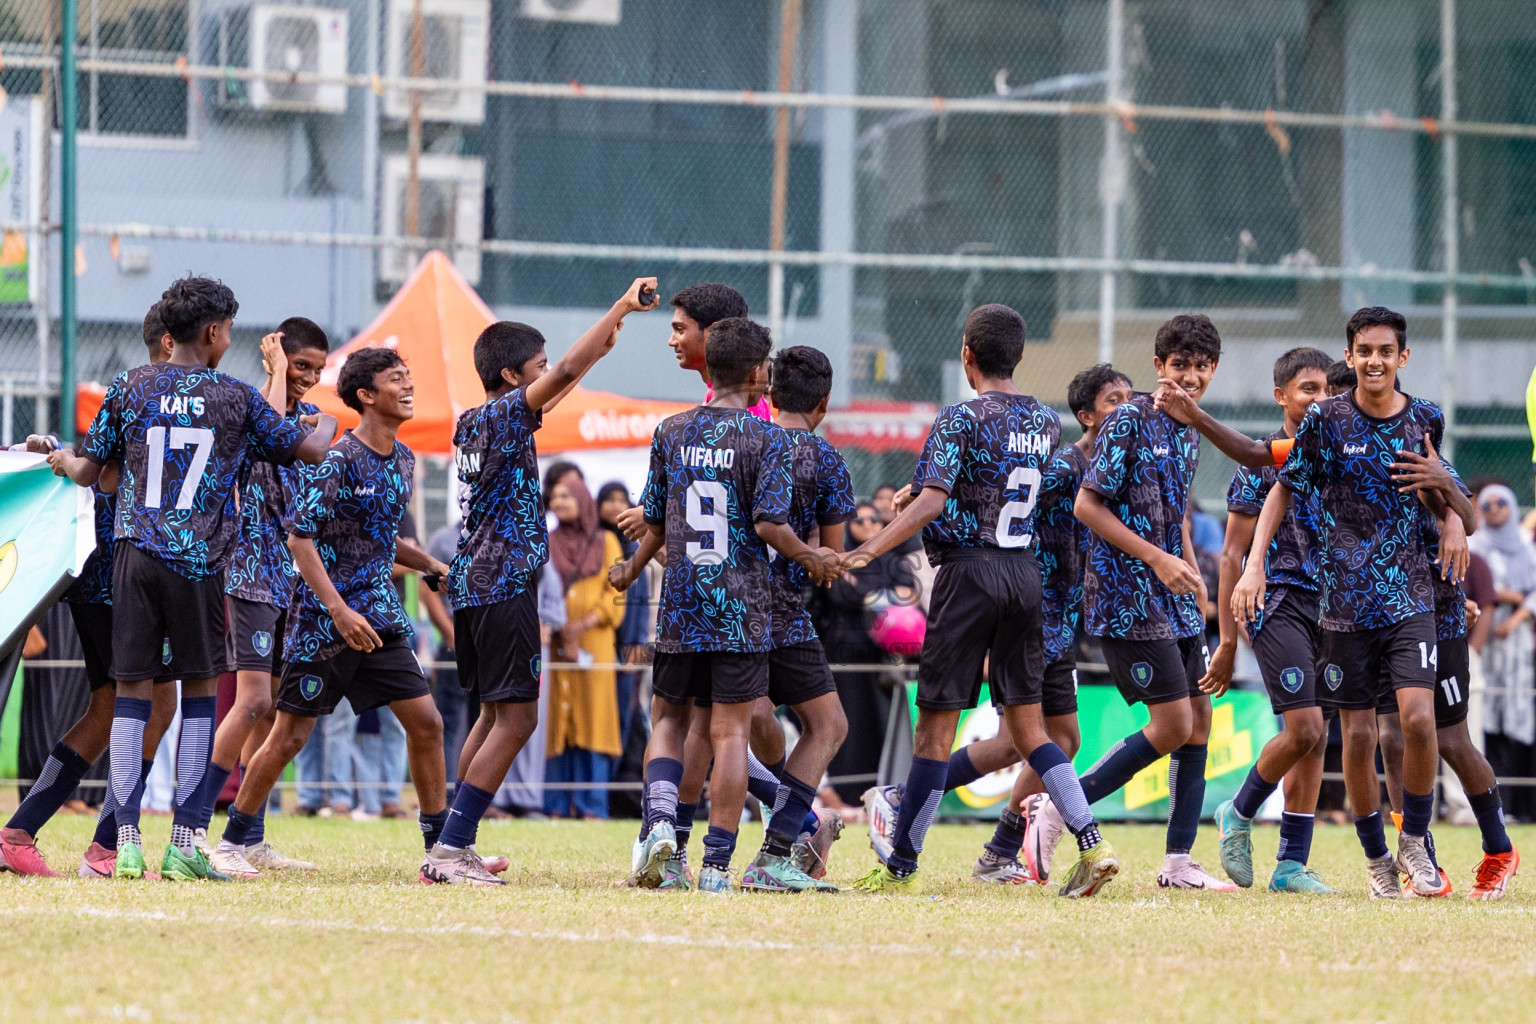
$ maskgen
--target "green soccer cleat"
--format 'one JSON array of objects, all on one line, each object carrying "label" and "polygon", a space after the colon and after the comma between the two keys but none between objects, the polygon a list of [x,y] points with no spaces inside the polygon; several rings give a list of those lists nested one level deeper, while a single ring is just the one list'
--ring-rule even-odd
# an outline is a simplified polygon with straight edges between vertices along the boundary
[{"label": "green soccer cleat", "polygon": [[702,866],[698,876],[696,890],[698,894],[713,896],[724,896],[732,894],[735,890],[728,870],[706,865]]},{"label": "green soccer cleat", "polygon": [[917,894],[922,892],[922,885],[917,870],[906,876],[896,876],[887,865],[881,864],[854,883],[853,888],[857,891],[870,893],[899,894]]},{"label": "green soccer cleat", "polygon": [[117,850],[113,872],[113,878],[142,879],[146,870],[146,866],[141,847],[138,843],[125,843]]},{"label": "green soccer cleat", "polygon": [[1316,895],[1325,895],[1338,894],[1335,890],[1325,884],[1318,873],[1300,862],[1292,860],[1283,860],[1278,862],[1268,886],[1269,892],[1280,893],[1298,893]]},{"label": "green soccer cleat", "polygon": [[655,889],[659,887],[664,877],[664,864],[677,851],[677,842],[674,827],[670,822],[663,820],[655,822],[645,838],[635,844],[632,856],[632,872],[641,888]]},{"label": "green soccer cleat", "polygon": [[689,891],[693,885],[693,877],[687,862],[686,849],[680,849],[665,861],[662,868],[662,879],[657,888],[664,891]]},{"label": "green soccer cleat", "polygon": [[[183,853],[175,844],[169,844],[163,857],[160,871],[162,878],[168,881],[201,881],[210,880],[210,867],[207,862],[195,848],[191,854]],[[226,881],[229,876],[219,876]]]},{"label": "green soccer cleat", "polygon": [[1252,887],[1253,881],[1251,819],[1246,819],[1236,812],[1233,801],[1229,800],[1219,805],[1215,812],[1214,819],[1219,831],[1219,861],[1224,871],[1235,884],[1244,888]]},{"label": "green soccer cleat", "polygon": [[1093,896],[1118,873],[1119,865],[1113,849],[1107,841],[1102,840],[1088,850],[1082,852],[1059,892],[1060,896],[1072,898],[1084,898]]},{"label": "green soccer cleat", "polygon": [[837,893],[839,889],[831,883],[813,878],[800,869],[789,856],[776,856],[761,851],[742,875],[741,890],[779,893],[806,892]]}]

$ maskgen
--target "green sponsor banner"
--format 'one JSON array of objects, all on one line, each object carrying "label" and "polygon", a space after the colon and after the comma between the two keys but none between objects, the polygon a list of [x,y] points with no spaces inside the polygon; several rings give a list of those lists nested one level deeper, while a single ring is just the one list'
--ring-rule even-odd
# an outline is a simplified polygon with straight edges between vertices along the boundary
[{"label": "green sponsor banner", "polygon": [[[1213,717],[1206,771],[1207,784],[1203,814],[1208,817],[1222,801],[1233,798],[1263,745],[1279,730],[1264,692],[1232,691],[1213,702]],[[1113,686],[1085,685],[1078,690],[1078,717],[1083,742],[1073,764],[1080,773],[1098,761],[1115,742],[1148,724],[1148,715],[1143,705],[1128,706]],[[1167,765],[1166,756],[1137,775],[1126,787],[1094,805],[1095,815],[1102,820],[1166,820],[1168,808]],[[939,809],[940,816],[997,818],[1017,777],[1018,767],[991,774],[945,795]],[[954,749],[996,735],[1002,725],[984,684],[978,708],[962,713]],[[909,720],[915,724],[917,714],[915,681],[907,684]]]},{"label": "green sponsor banner", "polygon": [[0,451],[0,651],[9,646],[68,582],[68,577],[76,573],[94,548],[93,499],[90,491],[52,473],[43,456]]}]

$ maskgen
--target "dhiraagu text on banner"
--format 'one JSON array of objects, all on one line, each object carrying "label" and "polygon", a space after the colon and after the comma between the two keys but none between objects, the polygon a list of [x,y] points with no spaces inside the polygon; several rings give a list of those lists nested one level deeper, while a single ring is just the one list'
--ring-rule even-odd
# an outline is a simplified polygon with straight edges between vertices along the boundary
[{"label": "dhiraagu text on banner", "polygon": [[[1203,814],[1209,816],[1222,801],[1233,798],[1263,745],[1279,731],[1265,693],[1233,690],[1213,702],[1213,716],[1206,772],[1207,784]],[[1083,741],[1073,764],[1080,773],[1097,762],[1116,741],[1147,724],[1148,714],[1143,706],[1128,707],[1113,686],[1086,685],[1078,690],[1078,717]],[[1125,788],[1093,805],[1099,820],[1166,820],[1168,795],[1167,777],[1168,761],[1166,756],[1136,775]],[[1016,780],[1018,766],[989,775],[945,795],[939,809],[939,816],[997,818]],[[996,735],[1002,723],[983,684],[978,708],[962,713],[955,748]],[[907,684],[909,722],[916,723],[916,682]]]},{"label": "dhiraagu text on banner", "polygon": [[33,619],[37,610],[61,593],[95,547],[92,492],[52,473],[42,455],[0,451],[0,651],[5,649]]}]

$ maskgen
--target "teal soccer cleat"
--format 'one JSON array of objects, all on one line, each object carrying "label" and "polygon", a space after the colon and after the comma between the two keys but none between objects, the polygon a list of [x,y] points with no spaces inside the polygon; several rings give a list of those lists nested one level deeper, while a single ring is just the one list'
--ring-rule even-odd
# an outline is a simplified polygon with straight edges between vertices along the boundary
[{"label": "teal soccer cleat", "polygon": [[1221,866],[1230,879],[1240,887],[1247,888],[1252,886],[1253,878],[1251,828],[1252,822],[1236,812],[1232,801],[1228,800],[1219,805],[1215,812],[1214,818],[1219,834],[1219,858]]}]

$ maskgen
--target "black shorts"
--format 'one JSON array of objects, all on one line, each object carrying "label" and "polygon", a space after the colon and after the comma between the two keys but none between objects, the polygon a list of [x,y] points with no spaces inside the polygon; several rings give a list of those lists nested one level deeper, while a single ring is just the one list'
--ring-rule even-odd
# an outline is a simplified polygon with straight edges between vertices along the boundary
[{"label": "black shorts", "polygon": [[1260,628],[1252,639],[1252,647],[1259,664],[1272,709],[1276,714],[1318,706],[1317,684],[1317,655],[1319,640],[1319,599],[1318,594],[1290,587],[1281,587],[1282,594],[1273,609],[1265,612]]},{"label": "black shorts", "polygon": [[408,638],[396,636],[385,640],[383,646],[367,653],[345,648],[326,661],[289,663],[285,667],[276,703],[278,709],[302,717],[316,717],[333,712],[341,699],[346,698],[355,715],[395,702],[430,695],[430,689]]},{"label": "black shorts", "polygon": [[776,705],[795,706],[836,691],[836,686],[823,647],[819,641],[809,641],[799,644],[776,648],[768,652],[769,666],[768,698]]},{"label": "black shorts", "polygon": [[542,663],[537,598],[534,591],[524,590],[513,597],[493,604],[457,609],[453,615],[459,684],[464,693],[483,703],[530,703],[539,700]]},{"label": "black shorts", "polygon": [[112,648],[112,606],[104,604],[82,604],[70,603],[70,612],[81,644],[88,683],[92,691],[113,684],[110,671]]},{"label": "black shorts", "polygon": [[652,690],[655,695],[674,705],[683,705],[694,699],[701,704],[717,703],[732,704],[751,702],[769,694],[769,652],[693,652],[669,653],[657,651],[653,658]]},{"label": "black shorts", "polygon": [[1046,665],[1043,683],[1042,716],[1053,717],[1076,714],[1078,678],[1075,651],[1069,651]]},{"label": "black shorts", "polygon": [[122,682],[175,679],[196,680],[213,678],[227,671],[223,581],[216,576],[199,582],[186,578],[124,539],[115,544],[113,573],[112,678]]},{"label": "black shorts", "polygon": [[921,709],[954,710],[977,707],[985,664],[990,666],[990,696],[994,705],[1012,706],[1042,703],[1045,666],[1039,570],[1032,552],[1028,550],[965,548],[948,550],[935,578],[919,666],[917,704]]},{"label": "black shorts", "polygon": [[1437,729],[1452,727],[1465,721],[1468,715],[1469,666],[1470,662],[1468,637],[1464,635],[1458,638],[1438,641],[1437,650],[1437,667],[1435,695],[1435,715]]},{"label": "black shorts", "polygon": [[1343,710],[1366,710],[1378,707],[1400,688],[1435,688],[1437,659],[1434,616],[1426,613],[1384,627],[1350,632],[1321,631],[1318,652],[1318,705]]},{"label": "black shorts", "polygon": [[1148,640],[1132,640],[1105,636],[1100,638],[1106,665],[1123,699],[1129,704],[1144,703],[1149,706],[1203,695],[1197,684],[1208,668],[1208,646],[1202,633],[1183,638]]},{"label": "black shorts", "polygon": [[229,627],[227,635],[228,647],[228,661],[236,671],[258,671],[281,677],[283,673],[282,645],[286,611],[270,604],[254,602],[231,595],[227,597]]}]

